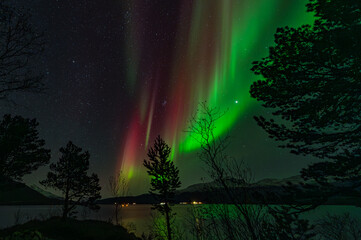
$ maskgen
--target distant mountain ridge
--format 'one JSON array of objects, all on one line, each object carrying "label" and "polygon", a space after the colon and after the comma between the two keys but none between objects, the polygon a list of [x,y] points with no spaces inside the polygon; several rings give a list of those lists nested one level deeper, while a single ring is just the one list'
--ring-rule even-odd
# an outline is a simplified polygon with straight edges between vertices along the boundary
[{"label": "distant mountain ridge", "polygon": [[45,190],[38,186],[34,184],[30,185],[29,187],[36,191],[40,193],[44,196],[48,198],[53,199],[63,200],[63,198],[50,192]]},{"label": "distant mountain ridge", "polygon": [[[291,184],[297,192],[297,202],[304,204],[311,204],[311,200],[309,195],[302,193],[301,188],[302,190],[305,183],[301,176],[297,175],[282,179],[271,178],[263,179],[249,185],[244,184],[241,180],[233,179],[226,179],[228,186],[231,186],[233,194],[239,196],[242,202],[246,202],[250,204],[256,204],[260,203],[265,204],[295,204],[294,200],[288,194],[289,189],[284,188]],[[199,183],[191,185],[183,189],[176,191],[175,198],[174,197],[176,203],[186,202],[189,203],[194,201],[208,203],[232,203],[222,186],[218,183],[214,182],[209,182],[205,183]],[[151,194],[143,194],[136,196],[129,196],[118,198],[111,198],[103,199],[98,201],[99,204],[114,204],[115,202],[124,203],[153,204],[158,203]],[[360,199],[352,195],[340,196],[331,197],[325,204],[336,205],[359,205]],[[247,199],[244,199],[244,191],[248,193]],[[308,181],[307,184],[313,185],[315,181]]]},{"label": "distant mountain ridge", "polygon": [[[290,183],[297,185],[304,181],[301,176],[297,175],[298,176],[294,176],[282,179],[271,178],[265,179],[260,180],[250,185],[246,185],[243,180],[236,179],[232,178],[226,179],[227,185],[231,186],[236,189],[240,189],[245,188],[252,192],[260,191],[265,194],[269,195],[272,194],[277,195],[284,193],[284,186],[286,186]],[[221,193],[224,190],[221,184],[214,181],[210,182],[193,184],[183,189],[176,191],[175,200],[177,202],[188,202],[199,201],[211,203],[222,203],[222,200],[225,204],[227,201],[226,199],[220,200],[213,197],[214,196],[213,192]],[[110,204],[114,204],[114,202],[126,202],[130,203],[134,202],[139,203],[156,203],[155,199],[149,194],[144,194],[136,196],[128,196],[120,198],[109,198],[100,200],[99,203]],[[258,199],[253,201],[259,201]]]},{"label": "distant mountain ridge", "polygon": [[[266,198],[269,204],[289,204],[287,197],[287,191],[284,187],[290,183],[297,187],[301,187],[304,182],[301,176],[294,176],[282,179],[270,178],[260,180],[250,185],[245,185],[242,181],[235,179],[227,179],[228,184],[233,187],[234,193],[240,196],[245,190],[255,196],[246,200],[250,203],[261,203]],[[0,205],[31,205],[62,204],[62,198],[35,185],[27,186],[26,184],[8,180],[0,180]],[[183,189],[177,191],[175,197],[175,202],[188,202],[199,201],[207,203],[231,203],[225,198],[220,199],[216,196],[226,196],[222,187],[219,183],[213,182],[199,183],[191,185]],[[149,204],[158,203],[151,194],[143,194],[136,196],[128,196],[120,198],[108,198],[97,201],[98,204],[114,204],[114,202],[127,203]],[[359,205],[360,200],[351,195],[333,197],[327,204],[342,205]],[[308,196],[302,195],[300,200],[306,204],[309,204]]]},{"label": "distant mountain ridge", "polygon": [[[300,175],[295,175],[297,176],[293,176],[286,178],[282,179],[270,178],[263,179],[256,182],[252,184],[249,185],[252,187],[256,187],[275,186],[280,187],[288,185],[288,183],[295,184],[299,184],[304,181]],[[185,188],[177,191],[181,193],[186,192],[190,192],[203,191],[212,188],[212,189],[217,188],[223,188],[218,183],[214,182],[209,182],[205,183],[201,183],[193,184]],[[229,184],[233,186],[235,185],[242,186],[242,182],[238,181],[239,184],[235,184],[236,180],[234,179],[225,180],[231,183]]]},{"label": "distant mountain ridge", "polygon": [[300,175],[295,175],[297,176],[293,176],[282,179],[270,178],[263,179],[255,183],[255,185],[262,186],[271,186],[269,185],[276,186],[284,186],[289,184],[287,183],[295,184],[299,184],[305,181],[303,179]]},{"label": "distant mountain ridge", "polygon": [[37,205],[54,204],[58,204],[61,202],[59,199],[55,199],[48,197],[26,185],[26,184],[7,179],[7,180],[2,179],[0,182],[0,205]]}]

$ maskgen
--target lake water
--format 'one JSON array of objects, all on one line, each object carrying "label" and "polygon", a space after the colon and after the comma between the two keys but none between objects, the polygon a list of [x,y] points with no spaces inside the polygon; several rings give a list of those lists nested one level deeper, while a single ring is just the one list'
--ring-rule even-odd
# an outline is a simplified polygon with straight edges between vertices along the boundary
[{"label": "lake water", "polygon": [[[25,206],[0,206],[0,229],[9,227],[18,224],[24,223],[33,219],[43,220],[53,216],[61,216],[61,206],[55,205],[51,206],[45,205],[27,205]],[[126,227],[131,231],[140,236],[144,232],[148,232],[153,220],[151,208],[151,205],[143,204],[139,204],[137,205],[130,205],[127,207],[121,208],[119,212],[119,218],[122,222],[122,225]],[[79,219],[90,219],[106,221],[115,223],[115,205],[100,205],[100,210],[96,212],[80,207],[76,208],[78,212],[77,217]],[[186,213],[186,206],[180,205],[173,206],[180,218],[182,213]]]},{"label": "lake water", "polygon": [[[38,219],[42,220],[54,216],[60,215],[61,211],[61,206],[49,206],[43,205],[41,206],[0,206],[0,228],[4,228],[12,226],[16,224],[23,223],[33,219]],[[151,205],[141,204],[130,205],[121,209],[120,215],[122,216],[122,225],[126,227],[137,235],[139,236],[144,232],[148,233],[156,217],[152,216]],[[327,214],[337,214],[350,213],[351,216],[361,219],[361,208],[350,206],[322,206],[303,215],[310,220],[316,220]],[[93,212],[89,211],[84,208],[78,208],[78,219],[90,219],[114,222],[114,211],[115,209],[113,205],[101,205],[99,212]],[[175,205],[174,210],[177,214],[177,220],[185,225],[189,222],[191,211],[192,209],[201,207],[201,205]]]}]

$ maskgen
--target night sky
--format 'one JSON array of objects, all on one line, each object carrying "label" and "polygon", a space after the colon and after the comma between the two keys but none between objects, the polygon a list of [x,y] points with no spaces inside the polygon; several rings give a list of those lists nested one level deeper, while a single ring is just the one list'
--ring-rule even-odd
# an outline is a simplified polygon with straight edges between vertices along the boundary
[{"label": "night sky", "polygon": [[[252,61],[265,57],[277,27],[288,25],[295,26],[312,22],[312,16],[306,13],[306,0],[161,0],[36,0],[32,1],[16,0],[10,4],[19,7],[23,6],[31,11],[35,27],[46,32],[47,44],[44,54],[38,64],[38,70],[46,74],[46,93],[41,95],[23,94],[12,95],[18,106],[1,102],[1,114],[10,113],[36,119],[40,122],[39,130],[52,152],[52,162],[57,161],[59,154],[58,149],[70,140],[91,154],[91,170],[99,175],[105,197],[107,178],[122,167],[130,180],[130,194],[138,194],[146,192],[149,186],[149,181],[142,163],[148,148],[159,133],[172,148],[172,157],[179,168],[183,187],[200,182],[205,175],[204,166],[197,158],[197,146],[185,132],[189,118],[196,109],[199,102],[206,101],[210,104],[228,112],[220,121],[216,135],[228,133],[233,137],[230,152],[235,158],[244,160],[254,172],[256,179],[275,177],[280,178],[298,174],[299,170],[312,160],[292,155],[281,149],[257,126],[252,116],[267,113],[249,94],[249,87],[256,78],[250,70]],[[25,183],[33,184],[45,178],[47,167],[42,167],[39,171],[25,177]]]}]

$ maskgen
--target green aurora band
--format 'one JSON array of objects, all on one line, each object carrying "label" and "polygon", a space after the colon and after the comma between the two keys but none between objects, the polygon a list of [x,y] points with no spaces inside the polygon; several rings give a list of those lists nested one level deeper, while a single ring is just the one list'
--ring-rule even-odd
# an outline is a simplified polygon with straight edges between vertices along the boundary
[{"label": "green aurora band", "polygon": [[[173,25],[174,37],[164,41],[173,47],[165,47],[159,46],[152,52],[149,40],[142,32],[145,16],[151,16],[151,20],[155,18],[158,9],[152,9],[148,11],[141,9],[141,0],[131,2],[130,24],[128,30],[128,40],[127,53],[129,57],[128,74],[129,91],[134,92],[136,105],[129,121],[129,129],[120,150],[118,160],[120,168],[127,172],[129,178],[136,177],[134,181],[146,178],[142,163],[148,148],[152,143],[154,138],[159,134],[172,146],[172,157],[176,162],[186,153],[199,149],[199,144],[184,131],[191,116],[196,110],[199,103],[205,101],[211,106],[216,106],[223,110],[227,110],[226,115],[217,122],[216,137],[231,131],[235,124],[240,118],[254,103],[249,94],[249,87],[256,78],[250,70],[252,61],[259,59],[267,55],[268,47],[272,45],[273,37],[277,27],[288,26],[296,27],[313,21],[313,15],[306,13],[306,6],[307,0],[206,0],[190,1],[186,0],[178,2],[179,10]],[[152,64],[147,65],[142,60],[146,54],[154,54]],[[156,25],[152,31],[156,32],[160,31]],[[158,21],[149,24],[159,25]],[[163,36],[168,33],[158,33]]]}]

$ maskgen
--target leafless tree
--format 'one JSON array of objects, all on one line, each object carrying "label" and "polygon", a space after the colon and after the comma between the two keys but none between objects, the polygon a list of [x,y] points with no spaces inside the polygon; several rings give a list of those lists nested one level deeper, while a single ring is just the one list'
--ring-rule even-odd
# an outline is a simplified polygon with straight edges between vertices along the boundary
[{"label": "leafless tree", "polygon": [[324,240],[354,240],[361,239],[361,229],[360,231],[361,224],[360,220],[352,216],[348,213],[341,214],[343,215],[338,215],[328,214],[318,221],[317,224],[316,229],[319,234],[319,239]]},{"label": "leafless tree", "polygon": [[[225,112],[220,111],[218,108],[208,106],[206,102],[202,102],[199,106],[197,113],[192,116],[187,131],[199,144],[201,149],[199,155],[200,159],[205,163],[208,168],[209,174],[221,190],[221,198],[227,198],[231,205],[223,205],[213,206],[218,209],[208,209],[208,217],[210,213],[221,214],[218,216],[210,216],[214,219],[218,218],[214,223],[218,230],[221,228],[222,234],[218,234],[222,240],[225,234],[228,239],[250,239],[255,240],[259,239],[257,232],[259,232],[262,220],[264,216],[263,205],[256,206],[248,204],[252,193],[248,191],[249,187],[254,179],[251,170],[246,168],[242,161],[238,161],[229,155],[227,151],[231,138],[227,135],[223,137],[215,135],[218,120],[224,116]],[[236,216],[230,222],[229,211],[237,212]],[[217,192],[217,189],[212,189],[212,192]]]},{"label": "leafless tree", "polygon": [[42,52],[45,44],[44,39],[44,35],[41,31],[39,33],[31,23],[31,15],[25,11],[22,11],[6,5],[4,1],[0,1],[0,100],[8,100],[9,95],[15,92],[41,92],[44,90],[43,77],[36,69],[36,60]]},{"label": "leafless tree", "polygon": [[306,220],[299,219],[297,215],[290,215],[288,211],[280,209],[276,212],[277,208],[272,207],[267,204],[267,194],[257,189],[252,172],[242,161],[234,158],[228,153],[228,147],[230,143],[230,139],[229,135],[221,136],[215,134],[217,126],[220,124],[219,120],[226,115],[226,112],[222,112],[218,107],[209,107],[205,101],[199,105],[198,111],[191,118],[187,132],[199,143],[200,149],[199,157],[206,165],[210,176],[214,182],[213,184],[208,184],[207,192],[212,192],[212,198],[221,203],[231,203],[229,204],[211,204],[201,208],[197,212],[196,222],[196,239],[208,240],[209,239],[254,240],[277,239],[292,239],[303,240],[313,236],[312,228]]},{"label": "leafless tree", "polygon": [[125,197],[128,193],[129,186],[129,182],[126,177],[123,171],[120,170],[116,176],[113,176],[109,177],[108,182],[109,189],[112,196],[116,198],[115,203],[115,221],[117,225],[123,221],[119,220],[119,214],[121,205],[119,202],[119,198],[121,197]]}]

